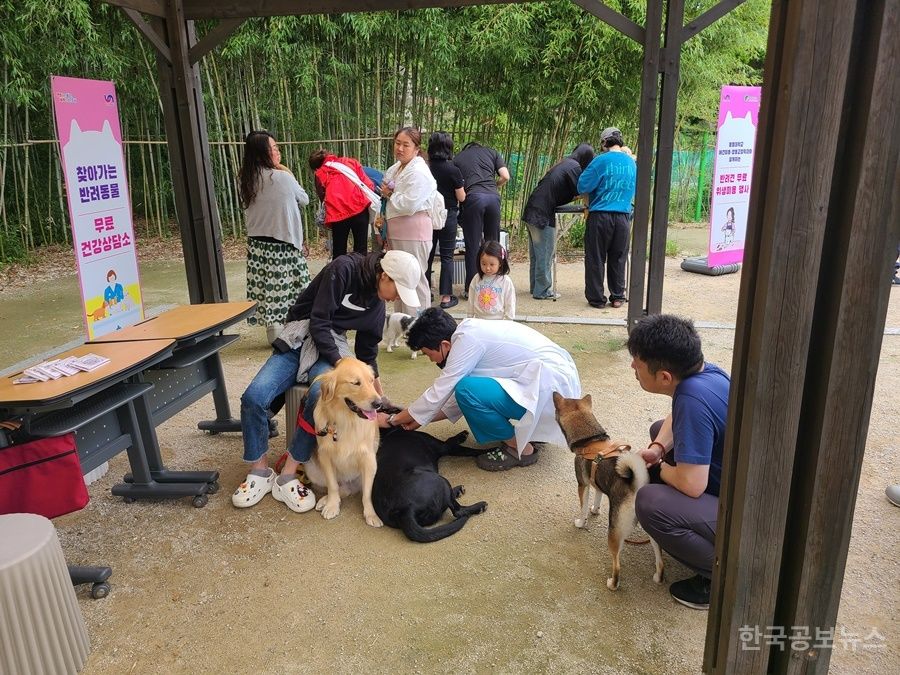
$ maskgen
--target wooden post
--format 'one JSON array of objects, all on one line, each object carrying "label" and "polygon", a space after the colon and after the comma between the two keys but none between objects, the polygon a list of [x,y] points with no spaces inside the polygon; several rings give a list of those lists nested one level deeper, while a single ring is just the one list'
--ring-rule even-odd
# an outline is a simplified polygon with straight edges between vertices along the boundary
[{"label": "wooden post", "polygon": [[659,89],[658,79],[659,75],[660,40],[663,5],[662,0],[648,0],[644,42],[644,52],[641,82],[637,160],[637,177],[631,253],[629,298],[627,318],[629,330],[645,313],[644,301],[648,235],[651,200],[653,162],[656,143],[656,120]]},{"label": "wooden post", "polygon": [[224,263],[221,247],[219,218],[214,192],[204,105],[198,66],[191,63],[189,51],[197,43],[193,21],[185,21],[182,0],[170,0],[166,5],[166,19],[152,22],[165,35],[171,61],[157,53],[157,60],[175,198],[176,214],[181,234],[191,304],[228,301]]},{"label": "wooden post", "polygon": [[665,46],[660,58],[661,86],[655,171],[650,241],[649,267],[646,310],[649,315],[661,313],[663,285],[665,270],[665,255],[671,183],[678,87],[680,76],[680,63],[682,40],[682,28],[684,12],[684,0],[668,0],[666,11]]},{"label": "wooden post", "polygon": [[[762,644],[759,651],[745,648],[740,629],[800,626],[813,635],[835,627],[888,300],[890,267],[900,235],[900,206],[897,199],[900,120],[893,109],[900,94],[900,45],[896,38],[900,17],[900,0],[775,0],[772,11],[738,317],[714,572],[704,667],[709,673],[827,673],[831,652],[829,648],[779,649]],[[821,44],[828,44],[828,59],[821,59]]]}]

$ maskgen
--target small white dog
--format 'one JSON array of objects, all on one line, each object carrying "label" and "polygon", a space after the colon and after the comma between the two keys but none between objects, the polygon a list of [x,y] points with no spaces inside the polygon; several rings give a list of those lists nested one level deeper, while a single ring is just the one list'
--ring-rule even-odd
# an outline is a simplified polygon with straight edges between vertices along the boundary
[{"label": "small white dog", "polygon": [[[395,312],[385,317],[384,338],[387,344],[387,352],[391,353],[395,347],[399,347],[415,320],[415,318],[407,314],[399,312]],[[417,351],[413,351],[410,358],[414,359],[417,357]]]}]

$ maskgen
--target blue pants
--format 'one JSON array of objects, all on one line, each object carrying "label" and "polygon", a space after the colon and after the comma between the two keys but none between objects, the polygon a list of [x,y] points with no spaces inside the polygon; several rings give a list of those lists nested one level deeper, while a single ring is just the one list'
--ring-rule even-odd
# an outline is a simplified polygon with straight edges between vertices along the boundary
[{"label": "blue pants", "polygon": [[455,387],[455,398],[477,442],[482,443],[498,440],[506,440],[514,437],[514,427],[509,423],[511,419],[520,420],[527,410],[515,402],[494,378],[469,376],[461,379]]},{"label": "blue pants", "polygon": [[535,299],[549,298],[553,292],[552,264],[556,247],[556,241],[557,231],[555,227],[540,228],[525,222],[529,235],[529,256],[530,260],[529,275],[529,291]]},{"label": "blue pants", "polygon": [[[276,353],[269,357],[241,397],[241,423],[243,435],[244,452],[243,459],[248,462],[254,462],[261,458],[268,450],[268,413],[273,400],[295,385],[299,359],[299,350],[295,349],[285,353]],[[293,459],[300,462],[305,462],[309,460],[317,443],[316,437],[298,429],[292,440],[289,452]],[[320,394],[321,384],[315,381],[309,388],[303,417],[314,427],[313,411]],[[321,358],[309,369],[309,381],[332,368],[329,362]]]}]

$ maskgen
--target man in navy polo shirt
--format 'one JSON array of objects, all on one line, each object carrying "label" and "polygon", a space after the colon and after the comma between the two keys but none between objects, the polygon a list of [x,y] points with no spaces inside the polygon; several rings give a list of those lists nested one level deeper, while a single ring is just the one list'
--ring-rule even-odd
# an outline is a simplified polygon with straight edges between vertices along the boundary
[{"label": "man in navy polo shirt", "polygon": [[651,444],[641,453],[650,468],[651,482],[639,490],[636,499],[637,516],[645,531],[670,555],[696,572],[694,576],[671,584],[670,592],[677,602],[696,609],[708,609],[711,573],[714,556],[717,514],[730,378],[721,368],[704,361],[700,338],[691,321],[670,315],[653,315],[639,321],[629,336],[628,347],[637,380],[645,391],[672,397],[672,414],[651,426]]}]

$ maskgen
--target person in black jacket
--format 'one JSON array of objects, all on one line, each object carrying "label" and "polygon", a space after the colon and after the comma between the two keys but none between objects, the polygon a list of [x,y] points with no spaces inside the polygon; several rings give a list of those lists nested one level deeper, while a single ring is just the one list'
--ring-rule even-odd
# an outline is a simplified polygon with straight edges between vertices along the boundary
[{"label": "person in black jacket", "polygon": [[582,171],[595,158],[595,150],[588,144],[582,143],[568,156],[552,167],[539,182],[527,200],[521,219],[528,229],[530,266],[529,275],[529,291],[535,299],[556,299],[560,295],[553,290],[552,264],[555,253],[557,237],[555,214],[555,209],[573,200],[577,194],[577,182]]},{"label": "person in black jacket", "polygon": [[376,376],[375,387],[379,394],[384,394],[378,377],[377,356],[384,326],[385,302],[399,299],[411,306],[419,305],[416,288],[422,273],[416,257],[401,250],[367,254],[351,253],[336,258],[323,268],[288,311],[285,333],[272,344],[277,348],[254,378],[241,398],[241,421],[245,461],[251,463],[250,472],[232,496],[233,505],[240,508],[254,506],[271,490],[274,498],[298,513],[315,507],[316,497],[295,478],[298,464],[309,460],[316,445],[316,437],[299,429],[293,437],[287,461],[279,477],[268,465],[268,418],[272,404],[297,382],[301,359],[301,346],[288,344],[283,338],[289,330],[296,335],[292,322],[308,322],[308,340],[313,340],[319,357],[305,373],[310,384],[303,416],[312,428],[312,414],[319,396],[320,384],[314,381],[318,375],[333,368],[340,358],[352,355],[345,337],[346,330],[356,330],[354,356],[372,367]]}]

